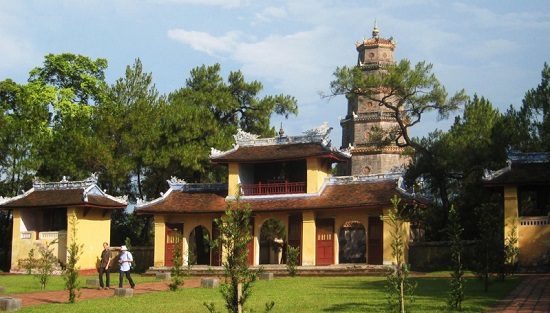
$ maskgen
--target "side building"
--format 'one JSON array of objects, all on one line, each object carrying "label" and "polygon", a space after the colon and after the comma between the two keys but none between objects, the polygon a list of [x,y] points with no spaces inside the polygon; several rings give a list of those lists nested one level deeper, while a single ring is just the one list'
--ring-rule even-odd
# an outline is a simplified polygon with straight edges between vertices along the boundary
[{"label": "side building", "polygon": [[[78,263],[82,273],[97,273],[99,255],[103,249],[103,242],[110,242],[110,236],[111,214],[113,210],[121,210],[127,207],[126,199],[108,195],[97,186],[97,176],[93,175],[84,181],[69,181],[64,178],[59,182],[44,182],[35,180],[32,188],[23,194],[12,198],[0,198],[0,210],[11,210],[13,219],[11,262],[10,272],[24,272],[24,261],[29,258],[30,249],[37,251],[40,247],[51,247],[60,266],[64,266],[67,261],[67,245],[73,241],[72,234],[76,233],[76,243],[84,247]],[[71,225],[70,220],[72,216],[76,217],[76,225]],[[39,252],[34,252],[35,258],[39,258]]]}]

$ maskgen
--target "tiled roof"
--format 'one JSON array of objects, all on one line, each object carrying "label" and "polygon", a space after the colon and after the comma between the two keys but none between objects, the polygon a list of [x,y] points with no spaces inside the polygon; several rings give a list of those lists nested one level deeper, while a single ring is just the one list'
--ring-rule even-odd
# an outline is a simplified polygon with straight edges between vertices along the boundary
[{"label": "tiled roof", "polygon": [[[286,211],[332,209],[373,208],[391,205],[390,199],[395,195],[402,199],[402,204],[412,204],[416,198],[399,191],[396,187],[397,180],[379,182],[356,182],[345,184],[327,185],[319,196],[307,194],[295,195],[252,197],[241,197],[241,204],[248,203],[253,211]],[[225,210],[227,205],[224,194],[217,194],[205,192],[201,193],[186,192],[171,190],[163,199],[152,204],[135,207],[139,214],[188,213],[221,213]]]},{"label": "tiled roof", "polygon": [[4,198],[0,197],[0,210],[5,209],[28,208],[47,208],[70,207],[81,206],[90,208],[111,209],[123,209],[127,207],[126,199],[120,198],[116,198],[105,193],[97,185],[97,175],[93,174],[84,181],[68,181],[65,177],[59,182],[43,182],[37,179],[33,183],[33,188],[21,195],[11,198]]},{"label": "tiled roof", "polygon": [[348,157],[337,151],[329,150],[322,145],[322,143],[301,143],[258,146],[245,146],[239,147],[231,152],[218,156],[211,156],[212,163],[222,163],[236,162],[243,163],[250,162],[254,163],[273,162],[288,160],[299,160],[313,157],[324,158],[329,158],[339,162],[348,162]]},{"label": "tiled roof", "polygon": [[80,206],[93,207],[107,209],[121,209],[126,208],[127,204],[105,195],[91,194],[86,195],[84,188],[77,188],[79,189],[43,190],[36,190],[32,189],[25,194],[8,200],[0,204],[0,209],[30,208],[35,207],[59,207]]},{"label": "tiled roof", "polygon": [[550,185],[550,163],[546,162],[538,162],[536,163],[511,163],[510,167],[507,167],[495,172],[489,177],[485,179],[485,184],[488,185],[498,186],[514,184],[519,185],[539,185],[541,184]]}]

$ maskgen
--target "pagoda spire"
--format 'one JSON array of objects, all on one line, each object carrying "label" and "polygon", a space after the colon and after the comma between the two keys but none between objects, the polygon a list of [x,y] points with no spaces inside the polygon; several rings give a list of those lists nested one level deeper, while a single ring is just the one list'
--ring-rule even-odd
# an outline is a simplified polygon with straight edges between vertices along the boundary
[{"label": "pagoda spire", "polygon": [[379,31],[377,26],[377,22],[375,18],[374,24],[374,28],[372,32],[373,39],[374,38],[379,38]]}]

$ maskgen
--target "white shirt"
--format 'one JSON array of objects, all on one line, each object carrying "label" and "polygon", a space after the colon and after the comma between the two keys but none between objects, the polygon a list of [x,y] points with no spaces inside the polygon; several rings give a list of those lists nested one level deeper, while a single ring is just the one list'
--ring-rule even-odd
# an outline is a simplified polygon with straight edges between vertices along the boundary
[{"label": "white shirt", "polygon": [[122,251],[119,258],[121,262],[120,265],[120,271],[129,271],[133,260],[133,258],[132,254],[128,251]]}]

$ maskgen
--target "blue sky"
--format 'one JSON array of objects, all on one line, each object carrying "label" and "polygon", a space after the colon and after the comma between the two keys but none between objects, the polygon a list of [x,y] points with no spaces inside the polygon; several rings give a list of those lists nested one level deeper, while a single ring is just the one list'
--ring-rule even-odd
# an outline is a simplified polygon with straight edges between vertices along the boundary
[{"label": "blue sky", "polygon": [[[182,87],[192,68],[202,65],[221,64],[224,77],[231,71],[241,70],[248,81],[257,80],[264,84],[263,95],[284,93],[298,98],[299,115],[288,120],[274,118],[273,123],[277,128],[282,120],[287,135],[298,135],[327,121],[334,129],[331,136],[335,147],[341,144],[339,117],[346,114],[346,103],[343,97],[328,100],[320,98],[319,92],[328,92],[332,74],[337,67],[356,65],[357,56],[354,43],[370,36],[376,19],[381,37],[397,40],[396,59],[409,59],[414,64],[423,60],[434,65],[433,71],[450,93],[464,88],[469,95],[476,93],[487,98],[502,112],[512,105],[519,107],[525,92],[539,85],[544,62],[550,62],[550,0],[448,1],[431,0],[337,1],[310,0],[266,1],[238,0],[71,0],[46,1],[38,0],[0,0],[0,81],[9,78],[24,84],[31,69],[41,65],[46,54],[68,52],[108,60],[107,82],[112,84],[136,58],[140,58],[146,72],[152,72],[157,89],[165,95]],[[435,116],[427,116],[410,132],[414,136],[423,136],[436,128],[447,129],[450,122],[436,122]]]}]

